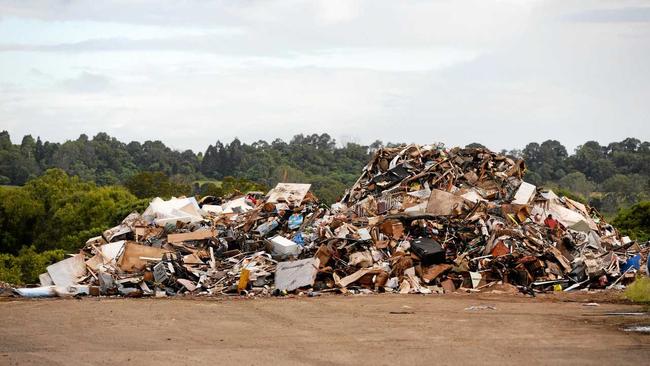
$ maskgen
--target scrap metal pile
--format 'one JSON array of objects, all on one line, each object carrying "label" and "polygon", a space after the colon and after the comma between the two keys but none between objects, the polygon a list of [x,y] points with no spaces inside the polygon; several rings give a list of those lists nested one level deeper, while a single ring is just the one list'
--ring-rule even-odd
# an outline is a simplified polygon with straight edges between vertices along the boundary
[{"label": "scrap metal pile", "polygon": [[16,289],[23,296],[89,295],[168,296],[179,294],[210,295],[228,294],[269,295],[298,291],[313,295],[324,292],[353,293],[387,292],[418,293],[465,291],[489,291],[504,287],[532,294],[539,291],[619,287],[633,280],[636,272],[646,271],[649,246],[624,238],[592,208],[578,202],[538,188],[522,180],[526,168],[524,162],[482,149],[411,145],[377,150],[359,178],[340,201],[329,207],[320,204],[307,184],[281,183],[265,195],[256,192],[229,198],[205,197],[199,201],[193,198],[154,199],[142,214],[132,213],[119,225],[88,241],[81,252],[49,267],[41,277],[41,287]]}]

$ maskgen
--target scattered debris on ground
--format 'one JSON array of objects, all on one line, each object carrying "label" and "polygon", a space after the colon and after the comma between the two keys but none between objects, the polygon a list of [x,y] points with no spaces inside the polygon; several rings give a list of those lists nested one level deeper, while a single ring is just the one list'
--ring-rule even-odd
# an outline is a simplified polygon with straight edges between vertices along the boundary
[{"label": "scattered debris on ground", "polygon": [[540,292],[585,289],[623,288],[646,270],[650,246],[623,237],[593,208],[523,181],[525,162],[478,148],[455,148],[447,150],[435,145],[410,145],[401,147],[379,149],[356,181],[339,202],[327,208],[311,193],[309,184],[280,183],[265,195],[255,192],[225,198],[221,197],[154,199],[143,213],[131,213],[119,225],[88,241],[80,252],[50,266],[40,277],[40,286],[14,289],[19,295],[29,297],[117,295],[121,296],[228,295],[267,296],[297,292],[312,296],[328,293],[447,293],[455,291],[535,294]]},{"label": "scattered debris on ground", "polygon": [[472,305],[474,306],[470,306],[464,309],[466,311],[476,311],[493,310],[497,310],[496,306],[490,305]]},{"label": "scattered debris on ground", "polygon": [[633,332],[646,333],[650,334],[650,325],[645,324],[647,325],[635,325],[627,326],[623,328],[623,331],[628,332]]}]

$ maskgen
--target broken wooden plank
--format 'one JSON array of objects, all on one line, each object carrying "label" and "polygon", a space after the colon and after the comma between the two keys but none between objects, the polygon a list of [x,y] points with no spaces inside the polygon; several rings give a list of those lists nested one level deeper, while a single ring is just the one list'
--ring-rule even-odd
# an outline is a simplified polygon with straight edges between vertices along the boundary
[{"label": "broken wooden plank", "polygon": [[185,233],[171,234],[168,235],[167,239],[169,243],[181,243],[185,241],[203,240],[211,238],[215,236],[213,231],[209,230],[197,230],[197,231]]},{"label": "broken wooden plank", "polygon": [[169,251],[163,249],[141,245],[133,242],[127,242],[125,246],[124,251],[119,260],[118,265],[122,270],[126,272],[141,271],[146,267],[147,261],[140,257],[149,257],[158,259],[162,259],[163,254]]}]

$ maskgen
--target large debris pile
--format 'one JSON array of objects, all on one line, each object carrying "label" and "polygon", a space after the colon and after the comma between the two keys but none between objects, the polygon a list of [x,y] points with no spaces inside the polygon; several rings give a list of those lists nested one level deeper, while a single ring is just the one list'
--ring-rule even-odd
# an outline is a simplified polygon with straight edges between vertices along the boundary
[{"label": "large debris pile", "polygon": [[166,296],[178,294],[238,294],[261,295],[281,294],[297,290],[313,294],[324,292],[380,292],[419,293],[492,290],[505,287],[527,292],[623,286],[647,265],[648,245],[624,238],[592,208],[575,201],[538,188],[522,180],[526,164],[484,149],[443,149],[438,146],[411,146],[379,149],[359,178],[340,201],[330,207],[322,206],[309,190],[311,185],[281,183],[265,195],[255,192],[227,199],[210,197],[197,201],[193,198],[154,199],[143,214],[132,213],[119,225],[88,241],[81,252],[49,267],[41,277],[41,287],[16,289],[23,296],[48,296],[78,294],[140,296],[145,295]]}]

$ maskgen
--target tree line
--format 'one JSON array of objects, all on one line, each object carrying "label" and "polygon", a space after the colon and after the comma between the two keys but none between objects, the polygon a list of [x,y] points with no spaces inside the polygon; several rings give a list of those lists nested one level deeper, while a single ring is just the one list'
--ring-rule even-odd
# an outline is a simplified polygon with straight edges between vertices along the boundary
[{"label": "tree line", "polygon": [[635,138],[628,138],[618,142],[612,142],[605,146],[592,140],[578,146],[572,155],[558,141],[550,140],[540,144],[530,143],[521,152],[520,156],[526,159],[529,169],[526,179],[535,184],[558,188],[576,196],[582,201],[590,204],[605,213],[613,214],[620,208],[628,207],[637,202],[650,199],[650,143],[641,141]]},{"label": "tree line", "polygon": [[[369,145],[350,143],[340,147],[329,134],[296,135],[288,142],[278,139],[268,142],[262,140],[246,144],[236,138],[228,144],[218,141],[204,152],[180,151],[169,148],[162,141],[122,142],[104,133],[99,133],[92,138],[82,134],[78,139],[59,143],[35,139],[30,135],[24,136],[20,144],[12,144],[9,133],[3,130],[0,134],[0,185],[22,185],[51,168],[58,168],[85,181],[95,182],[98,186],[124,185],[140,199],[154,195],[223,193],[218,185],[208,182],[196,183],[211,179],[232,182],[238,180],[238,185],[263,190],[281,181],[305,182],[313,184],[314,193],[326,202],[334,202],[356,179],[375,149],[400,144],[377,141]],[[548,186],[588,203],[607,213],[613,214],[619,209],[650,198],[650,142],[629,138],[602,146],[593,140],[579,146],[571,153],[559,142],[554,140],[528,143],[523,149],[503,150],[505,154],[518,158],[524,158],[528,166],[526,180],[539,186]],[[483,146],[474,142],[470,147]]]},{"label": "tree line", "polygon": [[0,133],[0,185],[22,185],[51,168],[58,168],[85,181],[95,182],[98,186],[115,185],[126,185],[139,197],[146,197],[152,192],[151,185],[147,188],[143,182],[150,181],[157,187],[165,185],[162,196],[167,191],[180,194],[220,193],[220,187],[207,182],[197,186],[195,182],[212,179],[227,182],[235,180],[237,186],[247,185],[251,188],[264,189],[273,186],[280,181],[295,181],[312,183],[315,192],[325,201],[333,202],[356,177],[370,156],[368,146],[350,143],[343,147],[337,147],[335,140],[326,134],[298,135],[288,142],[277,139],[270,143],[259,141],[250,144],[242,143],[238,138],[225,145],[219,141],[208,147],[205,153],[195,153],[191,150],[179,151],[170,148],[160,141],[153,141],[124,143],[104,133],[99,133],[92,138],[82,134],[78,139],[60,143],[43,141],[30,135],[24,136],[20,144],[12,144],[9,133],[4,131]]}]

